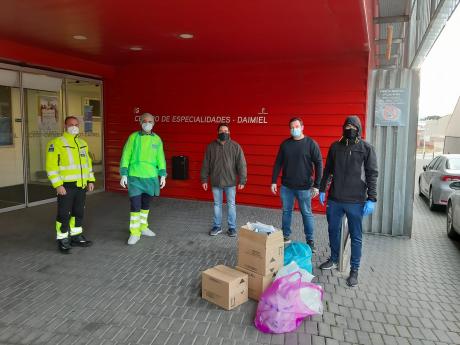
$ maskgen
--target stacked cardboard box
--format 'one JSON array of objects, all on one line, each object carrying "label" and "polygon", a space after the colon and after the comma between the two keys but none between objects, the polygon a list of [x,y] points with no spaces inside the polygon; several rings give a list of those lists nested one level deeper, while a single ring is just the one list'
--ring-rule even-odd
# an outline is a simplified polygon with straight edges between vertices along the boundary
[{"label": "stacked cardboard box", "polygon": [[282,231],[278,230],[273,233],[269,234],[261,232],[255,232],[244,226],[240,228],[238,236],[238,263],[236,269],[248,274],[249,280],[248,286],[250,299],[258,300],[263,291],[270,285],[279,269],[284,265],[284,244]]},{"label": "stacked cardboard box", "polygon": [[250,298],[258,301],[263,291],[270,285],[279,269],[283,266],[284,260],[284,245],[282,231],[278,231],[268,234],[261,232],[255,232],[244,226],[240,228],[238,236],[238,263],[236,270],[232,268],[222,265],[215,266],[202,272],[202,298],[207,300],[225,309],[230,310],[246,302]]},{"label": "stacked cardboard box", "polygon": [[273,281],[273,280],[276,275],[276,273],[263,276],[245,269],[236,265],[236,269],[244,273],[248,274],[248,297],[254,300],[259,300],[260,296],[265,290]]},{"label": "stacked cardboard box", "polygon": [[207,300],[225,309],[230,310],[242,304],[248,300],[248,276],[247,274],[223,265],[219,265],[202,272],[202,298]]}]

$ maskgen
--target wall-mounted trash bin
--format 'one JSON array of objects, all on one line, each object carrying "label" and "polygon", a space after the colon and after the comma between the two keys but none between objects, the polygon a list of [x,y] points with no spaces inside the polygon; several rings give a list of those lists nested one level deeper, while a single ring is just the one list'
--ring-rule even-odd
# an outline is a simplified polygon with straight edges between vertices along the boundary
[{"label": "wall-mounted trash bin", "polygon": [[187,156],[173,156],[172,159],[172,177],[173,179],[184,180],[189,178],[189,161]]}]

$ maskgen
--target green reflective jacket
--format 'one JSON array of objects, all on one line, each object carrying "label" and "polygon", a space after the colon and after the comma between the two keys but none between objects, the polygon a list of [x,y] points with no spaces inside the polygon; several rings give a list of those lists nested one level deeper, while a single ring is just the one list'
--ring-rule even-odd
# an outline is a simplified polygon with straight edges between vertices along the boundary
[{"label": "green reflective jacket", "polygon": [[148,135],[140,131],[131,134],[124,146],[120,164],[120,175],[124,176],[128,176],[128,190],[130,197],[146,193],[153,196],[159,194],[159,185],[158,176],[166,176],[166,164],[162,141],[160,137],[153,133]]}]

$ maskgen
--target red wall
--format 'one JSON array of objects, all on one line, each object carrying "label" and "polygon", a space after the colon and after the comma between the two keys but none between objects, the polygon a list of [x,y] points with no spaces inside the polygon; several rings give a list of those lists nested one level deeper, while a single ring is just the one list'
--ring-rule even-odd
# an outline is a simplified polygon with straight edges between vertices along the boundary
[{"label": "red wall", "polygon": [[[169,173],[171,178],[171,156],[176,155],[188,155],[190,162],[190,179],[185,181],[169,179],[162,195],[170,197],[211,200],[211,193],[202,191],[199,179],[199,173],[206,145],[216,137],[216,124],[193,124],[161,121],[162,116],[190,115],[203,116],[222,115],[231,117],[231,137],[242,145],[248,164],[248,183],[245,189],[237,194],[237,203],[242,204],[279,207],[281,201],[270,193],[272,166],[280,143],[289,136],[288,120],[297,115],[304,119],[305,133],[318,141],[325,160],[329,145],[341,135],[341,125],[348,114],[359,114],[364,125],[368,64],[367,53],[355,56],[342,57],[334,61],[296,61],[245,63],[215,63],[139,64],[118,68],[113,79],[105,80],[105,111],[106,119],[105,142],[106,176],[107,189],[113,191],[120,190],[118,170],[122,147],[129,133],[140,128],[134,119],[134,108],[139,107],[141,112],[148,112],[161,117],[153,130],[163,138]],[[267,109],[266,124],[237,124],[237,116],[257,116],[263,106]],[[319,204],[315,201],[314,210],[321,211]]]},{"label": "red wall", "polygon": [[[137,64],[117,68],[91,61],[5,40],[0,40],[0,60],[80,74],[96,76],[104,78],[105,149],[107,189],[113,191],[122,190],[119,186],[118,165],[122,147],[129,133],[139,128],[134,119],[133,107],[139,107],[142,113],[147,111],[160,116],[192,115],[199,116],[223,115],[231,117],[231,136],[243,146],[248,164],[248,183],[246,188],[237,195],[237,203],[273,207],[280,207],[280,199],[270,194],[271,173],[273,162],[280,143],[289,136],[288,120],[294,116],[302,117],[305,124],[305,133],[317,141],[325,158],[330,144],[340,136],[342,123],[346,115],[359,114],[364,125],[366,98],[367,76],[370,61],[368,53],[338,58],[334,60],[299,61],[210,63]],[[187,155],[190,159],[190,179],[186,181],[168,179],[167,185],[162,194],[170,197],[211,200],[211,193],[201,190],[199,178],[200,167],[206,145],[216,137],[216,124],[191,124],[171,122],[162,122],[161,118],[154,129],[163,139],[167,156],[169,174],[171,175],[171,155]],[[237,124],[238,116],[257,116],[262,107],[266,107],[265,124]],[[323,211],[315,201],[314,206],[315,211]]]}]

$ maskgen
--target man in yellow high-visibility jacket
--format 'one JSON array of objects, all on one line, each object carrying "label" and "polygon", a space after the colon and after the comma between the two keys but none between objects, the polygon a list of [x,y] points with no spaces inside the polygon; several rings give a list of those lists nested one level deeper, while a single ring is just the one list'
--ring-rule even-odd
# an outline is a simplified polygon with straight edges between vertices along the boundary
[{"label": "man in yellow high-visibility jacket", "polygon": [[78,246],[85,247],[89,246],[93,243],[86,239],[83,235],[82,223],[86,196],[86,190],[93,191],[95,179],[92,169],[92,162],[90,157],[87,143],[78,136],[79,132],[79,123],[76,117],[70,116],[65,119],[65,131],[63,135],[52,140],[47,144],[46,153],[46,169],[48,177],[57,193],[58,205],[58,211],[56,221],[56,227],[58,248],[64,253],[69,254],[72,246]]}]

